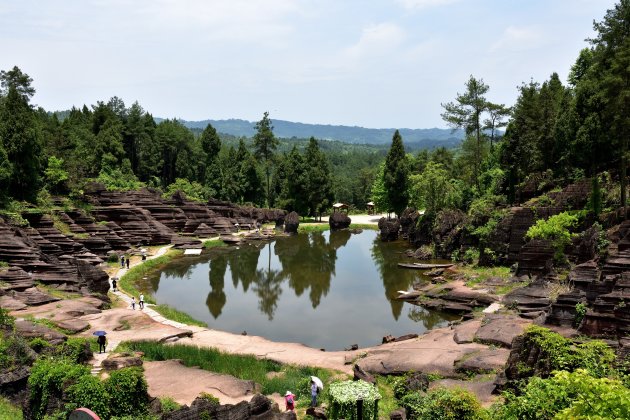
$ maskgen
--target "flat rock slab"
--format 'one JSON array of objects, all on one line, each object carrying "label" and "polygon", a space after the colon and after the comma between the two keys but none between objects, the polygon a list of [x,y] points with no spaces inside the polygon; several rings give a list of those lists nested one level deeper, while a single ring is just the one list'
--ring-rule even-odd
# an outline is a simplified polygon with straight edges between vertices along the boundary
[{"label": "flat rock slab", "polygon": [[32,306],[42,305],[51,302],[59,301],[60,299],[54,297],[46,293],[45,293],[34,287],[32,287],[21,292],[15,291],[13,297],[27,305]]},{"label": "flat rock slab", "polygon": [[0,296],[0,307],[6,310],[12,311],[21,310],[27,307],[27,305],[20,301],[13,298],[13,297],[6,295],[2,296]]},{"label": "flat rock slab", "polygon": [[457,344],[454,340],[454,330],[447,328],[443,328],[430,331],[417,339],[387,344],[371,349],[366,357],[356,361],[364,370],[371,373],[384,375],[405,373],[411,371],[417,371],[425,373],[435,373],[447,377],[454,377],[458,376],[454,368],[454,361],[460,359],[466,354],[486,349],[488,347],[479,343]]},{"label": "flat rock slab", "polygon": [[463,373],[471,372],[479,374],[490,373],[497,373],[505,367],[510,353],[510,350],[502,348],[496,348],[492,349],[488,348],[477,353],[466,355],[461,359],[455,362],[456,368],[457,371]]},{"label": "flat rock slab", "polygon": [[502,346],[502,347],[511,348],[512,340],[517,336],[522,334],[527,326],[531,324],[531,321],[525,320],[517,316],[512,315],[494,314],[487,314],[483,319],[480,327],[475,336],[475,341]]},{"label": "flat rock slab", "polygon": [[481,326],[481,319],[474,319],[469,321],[464,322],[454,327],[454,333],[453,337],[454,341],[458,344],[465,344],[473,342],[477,331]]},{"label": "flat rock slab", "polygon": [[58,332],[45,326],[34,323],[30,321],[22,320],[17,320],[15,323],[15,329],[20,335],[28,340],[33,338],[40,337],[54,344],[58,344],[68,339],[65,335]]},{"label": "flat rock slab", "polygon": [[85,321],[78,319],[67,319],[69,320],[52,321],[56,326],[62,329],[67,330],[73,333],[77,333],[85,330],[89,328],[89,323]]},{"label": "flat rock slab", "polygon": [[153,396],[169,396],[180,404],[190,405],[195,398],[202,392],[207,392],[218,398],[221,404],[234,404],[244,400],[249,401],[256,392],[256,384],[252,381],[246,381],[227,375],[214,373],[196,368],[189,368],[174,360],[151,362],[144,362],[144,375],[147,381],[149,394]]}]

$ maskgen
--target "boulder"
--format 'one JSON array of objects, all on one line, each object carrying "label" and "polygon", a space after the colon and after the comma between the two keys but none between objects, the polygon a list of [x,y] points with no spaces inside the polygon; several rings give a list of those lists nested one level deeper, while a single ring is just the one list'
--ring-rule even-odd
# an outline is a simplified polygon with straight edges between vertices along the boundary
[{"label": "boulder", "polygon": [[517,316],[513,316],[501,314],[488,314],[481,320],[481,326],[475,335],[475,341],[510,348],[515,337],[521,335],[526,327],[532,323]]},{"label": "boulder", "polygon": [[43,339],[54,345],[61,344],[67,340],[66,336],[54,330],[39,324],[24,320],[15,320],[15,329],[18,334],[28,340],[38,337]]},{"label": "boulder", "polygon": [[481,374],[496,373],[504,368],[509,356],[510,352],[509,350],[501,348],[487,349],[465,355],[461,358],[455,361],[455,370],[460,373],[470,374],[468,373]]},{"label": "boulder", "polygon": [[429,380],[427,375],[421,372],[412,372],[405,377],[397,388],[397,393],[396,397],[399,398],[409,393],[416,392],[426,392],[429,387]]},{"label": "boulder", "polygon": [[294,211],[290,213],[289,213],[284,220],[284,232],[293,234],[298,232],[297,231],[299,226],[299,215]]},{"label": "boulder", "polygon": [[353,368],[354,380],[363,380],[369,383],[375,384],[376,382],[374,376],[369,373],[364,371],[358,364],[355,364]]},{"label": "boulder", "polygon": [[400,408],[390,413],[390,420],[406,420],[406,411],[404,408]]},{"label": "boulder", "polygon": [[383,217],[379,219],[378,226],[380,230],[380,238],[382,242],[394,241],[398,239],[400,228],[400,224],[397,219],[389,220]]},{"label": "boulder", "polygon": [[131,356],[117,356],[113,357],[110,357],[102,361],[102,367],[109,371],[118,370],[129,367],[137,367],[142,366],[143,363],[141,357]]},{"label": "boulder", "polygon": [[308,407],[306,411],[306,415],[316,418],[326,420],[327,418],[326,412],[324,408],[320,407]]},{"label": "boulder", "polygon": [[351,222],[351,218],[345,213],[341,212],[333,212],[329,218],[329,224],[332,231],[346,229],[350,226]]},{"label": "boulder", "polygon": [[263,419],[267,420],[282,419],[297,419],[295,412],[285,412],[281,413],[277,404],[273,402],[263,395],[258,394],[253,396],[250,402],[242,401],[236,404],[229,404],[221,405],[210,399],[201,397],[197,397],[192,403],[190,407],[184,406],[177,410],[172,412],[162,414],[161,420],[194,420],[202,418],[225,419],[232,419],[236,420],[245,419]]}]

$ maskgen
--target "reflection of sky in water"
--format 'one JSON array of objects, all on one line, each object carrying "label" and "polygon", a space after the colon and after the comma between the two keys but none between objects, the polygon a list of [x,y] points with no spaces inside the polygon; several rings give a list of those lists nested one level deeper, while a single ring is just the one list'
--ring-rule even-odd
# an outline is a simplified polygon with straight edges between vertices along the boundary
[{"label": "reflection of sky in water", "polygon": [[[154,294],[158,302],[168,304],[206,322],[212,328],[238,333],[245,331],[251,335],[259,335],[277,341],[299,342],[317,348],[337,350],[355,343],[362,347],[378,344],[386,334],[397,336],[409,333],[419,333],[444,323],[444,318],[439,314],[427,311],[410,304],[387,299],[401,289],[406,290],[421,277],[418,271],[397,268],[396,263],[406,258],[401,254],[408,245],[404,243],[381,243],[373,230],[349,236],[348,232],[329,232],[279,239],[269,244],[245,245],[238,249],[221,250],[194,260],[179,260],[163,271]],[[249,283],[246,292],[243,282]],[[299,297],[295,290],[302,290]]]}]

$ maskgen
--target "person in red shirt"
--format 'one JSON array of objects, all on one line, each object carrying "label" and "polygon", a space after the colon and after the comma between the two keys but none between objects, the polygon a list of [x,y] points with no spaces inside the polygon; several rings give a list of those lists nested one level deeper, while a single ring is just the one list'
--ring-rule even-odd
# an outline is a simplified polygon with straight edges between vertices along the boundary
[{"label": "person in red shirt", "polygon": [[286,411],[292,411],[294,410],[295,402],[295,395],[290,392],[292,391],[286,391],[285,395],[285,399]]}]

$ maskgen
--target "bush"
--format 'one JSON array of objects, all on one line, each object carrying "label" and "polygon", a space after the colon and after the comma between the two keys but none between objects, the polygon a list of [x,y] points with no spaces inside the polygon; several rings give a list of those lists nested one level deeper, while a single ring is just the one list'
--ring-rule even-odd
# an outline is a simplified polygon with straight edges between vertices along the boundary
[{"label": "bush", "polygon": [[169,185],[163,195],[163,197],[169,199],[178,191],[183,192],[187,199],[200,202],[205,202],[211,195],[208,188],[196,182],[191,182],[187,179],[177,178],[175,182]]},{"label": "bush", "polygon": [[161,405],[163,414],[164,413],[169,413],[178,410],[181,406],[173,399],[169,397],[161,397],[159,398]]},{"label": "bush", "polygon": [[40,419],[44,417],[48,403],[51,397],[61,398],[64,389],[70,384],[75,383],[83,376],[90,375],[90,369],[86,366],[76,364],[64,359],[58,359],[40,358],[34,363],[28,381],[28,386],[30,390],[30,399],[31,411],[34,419]]},{"label": "bush", "polygon": [[504,405],[494,407],[493,417],[497,419],[544,419],[609,418],[630,418],[630,390],[622,385],[619,381],[606,378],[594,378],[585,370],[580,369],[574,372],[560,371],[554,372],[553,376],[547,379],[535,377],[531,379],[524,389],[521,395],[517,396],[511,393],[505,393],[506,400]]},{"label": "bush", "polygon": [[446,420],[450,419],[457,420],[480,419],[485,417],[485,412],[474,395],[465,390],[456,388],[452,389],[438,388],[428,392],[427,394],[413,393],[404,396],[401,401],[402,405],[406,408],[410,418],[433,420]]},{"label": "bush", "polygon": [[105,419],[110,417],[110,402],[111,396],[107,391],[105,384],[98,377],[87,375],[79,378],[76,383],[70,386],[67,390],[67,396],[71,402],[66,406],[68,413],[73,410],[80,407],[86,407],[98,414],[101,418]]},{"label": "bush", "polygon": [[526,233],[527,239],[541,239],[550,241],[555,251],[555,257],[556,261],[560,261],[564,260],[564,250],[571,242],[573,235],[569,230],[575,228],[578,222],[578,217],[565,212],[561,213],[550,217],[546,220],[538,220],[535,225],[531,226]]},{"label": "bush", "polygon": [[372,418],[376,419],[378,415],[376,408],[376,403],[381,397],[375,387],[371,384],[362,380],[354,381],[350,380],[342,382],[336,382],[329,385],[327,394],[329,401],[329,417],[335,419],[341,418],[352,419],[357,419],[357,400],[361,399],[363,402],[363,418],[371,419]]},{"label": "bush", "polygon": [[126,368],[112,372],[105,384],[111,398],[110,410],[118,416],[133,415],[139,415],[148,413],[148,401],[147,384],[143,376],[142,369],[133,367],[135,368]]},{"label": "bush", "polygon": [[67,358],[75,363],[84,363],[90,360],[93,354],[90,344],[90,340],[86,338],[71,337],[65,342],[57,347],[54,353],[59,356]]}]

